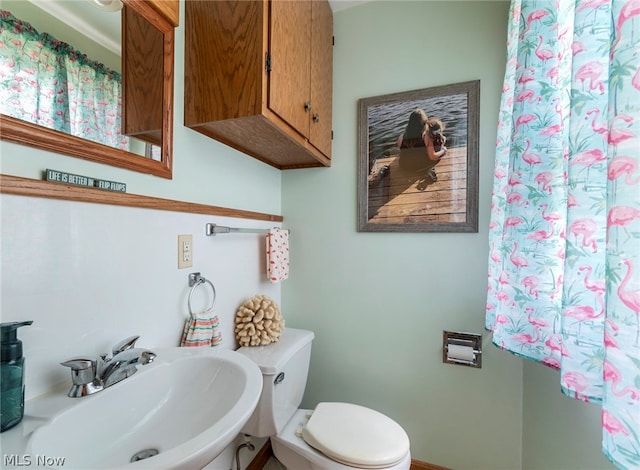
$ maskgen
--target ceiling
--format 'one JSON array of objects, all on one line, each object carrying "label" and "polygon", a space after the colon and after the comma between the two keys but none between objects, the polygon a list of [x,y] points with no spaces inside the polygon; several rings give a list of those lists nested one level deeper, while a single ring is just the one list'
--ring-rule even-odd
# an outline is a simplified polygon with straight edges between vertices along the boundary
[{"label": "ceiling", "polygon": [[40,8],[61,21],[115,53],[120,55],[121,47],[120,41],[121,33],[120,11],[112,12],[102,10],[93,5],[93,0],[80,1],[76,0],[28,0],[34,5]]},{"label": "ceiling", "polygon": [[329,2],[333,12],[335,12],[356,6],[367,2],[372,0],[329,0]]}]

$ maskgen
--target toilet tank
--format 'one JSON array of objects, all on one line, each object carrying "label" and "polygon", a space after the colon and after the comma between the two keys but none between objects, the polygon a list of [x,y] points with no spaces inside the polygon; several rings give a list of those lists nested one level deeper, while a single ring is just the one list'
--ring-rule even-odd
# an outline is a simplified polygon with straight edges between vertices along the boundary
[{"label": "toilet tank", "polygon": [[278,342],[263,346],[240,347],[237,351],[254,361],[262,371],[263,379],[263,388],[259,402],[251,417],[240,432],[257,437],[265,437],[277,435],[284,427],[299,407],[305,390],[309,366],[312,341],[314,337],[313,332],[304,330],[285,328],[282,333]]}]

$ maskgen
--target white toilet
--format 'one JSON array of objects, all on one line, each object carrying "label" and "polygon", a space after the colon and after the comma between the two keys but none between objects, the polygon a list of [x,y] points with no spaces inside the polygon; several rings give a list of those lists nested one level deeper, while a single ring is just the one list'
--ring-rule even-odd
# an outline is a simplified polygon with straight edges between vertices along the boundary
[{"label": "white toilet", "polygon": [[252,416],[241,432],[257,437],[270,437],[274,455],[289,470],[341,470],[366,469],[409,470],[411,462],[409,438],[400,425],[382,413],[357,405],[345,403],[319,403],[315,410],[299,410],[307,380],[313,334],[309,331],[285,328],[278,342],[266,346],[252,347],[243,347],[237,350],[253,360],[261,369],[263,376],[263,388],[260,400]]}]

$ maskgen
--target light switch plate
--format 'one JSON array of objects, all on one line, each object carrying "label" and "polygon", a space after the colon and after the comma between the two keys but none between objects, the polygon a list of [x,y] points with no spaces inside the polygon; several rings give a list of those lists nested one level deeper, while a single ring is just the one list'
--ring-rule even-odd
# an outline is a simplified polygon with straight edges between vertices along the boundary
[{"label": "light switch plate", "polygon": [[193,265],[193,238],[190,234],[188,235],[178,235],[178,268],[180,269],[194,266]]}]

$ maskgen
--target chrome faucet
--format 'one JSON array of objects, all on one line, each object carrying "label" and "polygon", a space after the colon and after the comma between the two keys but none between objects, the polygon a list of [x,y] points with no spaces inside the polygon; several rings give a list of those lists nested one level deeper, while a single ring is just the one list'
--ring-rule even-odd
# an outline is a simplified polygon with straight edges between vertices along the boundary
[{"label": "chrome faucet", "polygon": [[151,363],[157,355],[149,350],[133,347],[140,336],[132,336],[116,344],[112,350],[112,354],[110,358],[105,354],[100,355],[97,360],[82,358],[76,358],[66,361],[60,364],[71,368],[72,380],[73,384],[68,394],[69,397],[79,397],[88,395],[98,392],[115,384],[134,374],[137,370],[137,366]]},{"label": "chrome faucet", "polygon": [[137,370],[137,365],[144,365],[152,362],[156,356],[154,353],[148,350],[137,348],[130,348],[115,355],[110,359],[105,359],[101,357],[98,362],[97,369],[97,374],[103,384],[103,387],[106,388],[134,374]]}]

